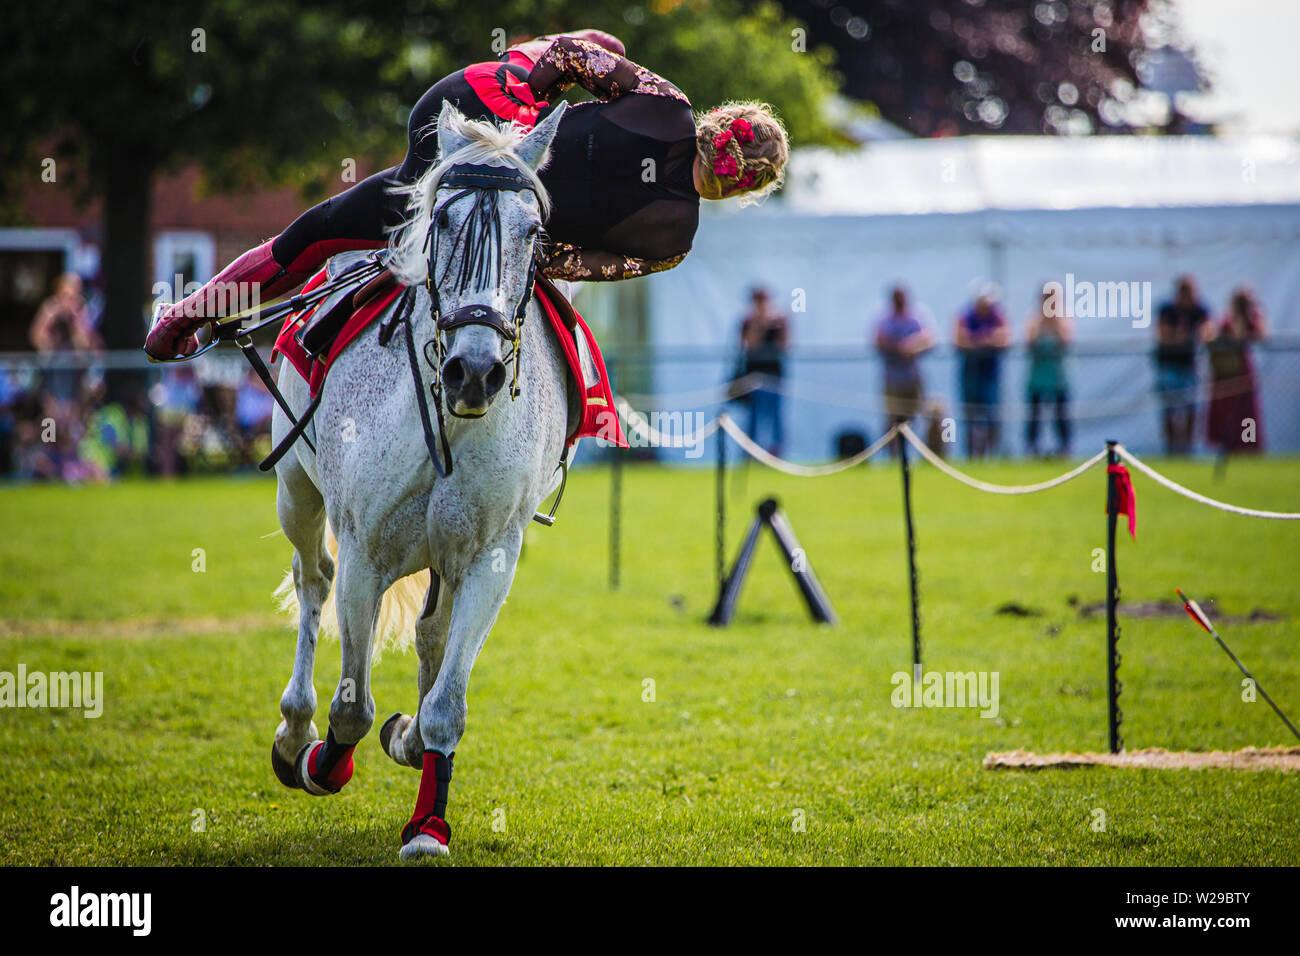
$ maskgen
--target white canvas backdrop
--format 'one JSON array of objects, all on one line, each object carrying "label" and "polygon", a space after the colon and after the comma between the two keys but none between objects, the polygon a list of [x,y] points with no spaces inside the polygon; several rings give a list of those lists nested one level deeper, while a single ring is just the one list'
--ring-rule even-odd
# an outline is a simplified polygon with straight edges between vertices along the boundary
[{"label": "white canvas backdrop", "polygon": [[[792,319],[793,346],[787,379],[787,457],[825,459],[841,428],[880,433],[880,367],[869,347],[869,331],[892,284],[900,282],[933,314],[941,343],[952,343],[952,321],[979,283],[995,279],[1003,286],[1005,307],[1020,342],[1025,319],[1046,280],[1063,281],[1067,272],[1087,281],[1151,282],[1157,304],[1167,298],[1176,275],[1194,274],[1215,317],[1221,314],[1232,289],[1243,283],[1257,290],[1275,331],[1300,341],[1300,204],[1134,208],[1011,209],[905,215],[810,215],[773,202],[764,208],[706,212],[693,251],[680,268],[648,279],[654,390],[666,406],[714,411],[717,405],[673,401],[673,397],[725,382],[734,368],[738,323],[753,285],[764,285]],[[1128,355],[1077,356],[1071,368],[1078,413],[1075,449],[1092,449],[1111,436],[1138,450],[1155,450],[1161,445],[1149,354],[1153,330],[1133,328],[1130,319],[1078,320],[1080,353],[1097,344],[1132,348]],[[1268,353],[1261,356],[1264,431],[1272,450],[1300,450],[1300,397],[1296,391],[1300,354]],[[1004,362],[1002,396],[1007,406],[1007,450],[1022,450],[1023,347],[1017,347]],[[947,349],[923,362],[927,389],[955,408],[956,366]]]}]

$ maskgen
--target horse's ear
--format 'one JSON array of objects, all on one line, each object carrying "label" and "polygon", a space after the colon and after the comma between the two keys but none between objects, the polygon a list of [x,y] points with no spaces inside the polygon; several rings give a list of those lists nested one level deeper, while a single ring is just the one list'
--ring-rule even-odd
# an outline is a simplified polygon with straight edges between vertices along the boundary
[{"label": "horse's ear", "polygon": [[548,150],[556,134],[561,118],[568,107],[567,103],[561,102],[543,121],[535,126],[527,135],[516,150],[517,155],[534,171],[538,170],[545,162],[548,157]]},{"label": "horse's ear", "polygon": [[439,153],[440,157],[444,159],[465,146],[469,141],[461,132],[464,116],[450,101],[445,100],[442,106],[437,123],[437,130]]}]

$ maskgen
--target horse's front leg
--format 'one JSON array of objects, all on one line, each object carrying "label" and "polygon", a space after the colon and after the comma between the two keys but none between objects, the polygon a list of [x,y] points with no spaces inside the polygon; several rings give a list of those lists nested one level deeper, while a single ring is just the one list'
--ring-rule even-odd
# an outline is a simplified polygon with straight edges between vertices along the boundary
[{"label": "horse's front leg", "polygon": [[341,678],[330,707],[329,728],[326,739],[303,749],[298,761],[297,772],[302,786],[313,795],[335,794],[350,780],[353,770],[353,752],[357,743],[368,733],[374,721],[375,707],[370,685],[373,637],[378,609],[386,584],[370,562],[364,549],[349,535],[339,539],[339,568],[335,599],[341,638]]},{"label": "horse's front leg", "polygon": [[[418,655],[418,689],[416,710],[432,688],[440,670],[446,647],[451,616],[452,593],[444,580],[435,584],[430,584],[440,590],[426,594],[425,611],[416,624],[416,647]],[[422,767],[424,748],[418,719],[410,715],[399,713],[389,718],[381,730],[381,744],[386,753],[397,763],[418,769]]]},{"label": "horse's front leg", "polygon": [[336,566],[324,544],[324,504],[319,492],[296,461],[285,460],[278,468],[277,511],[286,536],[296,549],[293,558],[293,581],[299,605],[299,624],[293,671],[279,702],[283,720],[276,731],[272,753],[273,769],[280,782],[290,787],[300,787],[295,770],[296,760],[304,747],[317,740],[319,735],[313,720],[317,702],[313,681],[313,674],[321,609],[327,599]]},{"label": "horse's front leg", "polygon": [[442,661],[432,688],[422,699],[418,716],[419,733],[424,746],[420,789],[413,816],[402,831],[402,859],[447,855],[450,829],[444,818],[455,750],[465,730],[467,714],[466,692],[470,673],[512,584],[522,541],[522,530],[512,529],[485,549],[472,561],[454,591],[448,635]]}]

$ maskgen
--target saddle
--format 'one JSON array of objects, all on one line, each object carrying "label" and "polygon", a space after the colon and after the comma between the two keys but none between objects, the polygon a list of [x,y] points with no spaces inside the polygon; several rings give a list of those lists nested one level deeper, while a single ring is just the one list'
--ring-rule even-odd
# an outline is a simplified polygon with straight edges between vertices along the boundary
[{"label": "saddle", "polygon": [[[304,320],[295,334],[295,338],[305,354],[313,358],[327,353],[352,316],[380,292],[393,286],[396,281],[391,272],[386,269],[358,289],[346,286],[331,294],[308,313],[304,313]],[[326,263],[324,281],[334,281],[344,279],[350,274],[377,260],[378,252],[345,252],[332,258]]]}]

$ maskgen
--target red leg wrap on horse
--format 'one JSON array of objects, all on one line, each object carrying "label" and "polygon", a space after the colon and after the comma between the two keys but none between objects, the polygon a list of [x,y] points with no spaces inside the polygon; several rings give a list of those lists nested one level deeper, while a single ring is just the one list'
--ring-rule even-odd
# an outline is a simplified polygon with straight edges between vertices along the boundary
[{"label": "red leg wrap on horse", "polygon": [[452,773],[453,754],[445,756],[437,750],[425,750],[420,788],[413,817],[402,830],[402,843],[409,842],[417,833],[425,833],[433,836],[445,845],[449,842],[450,829],[445,820],[447,796]]}]

